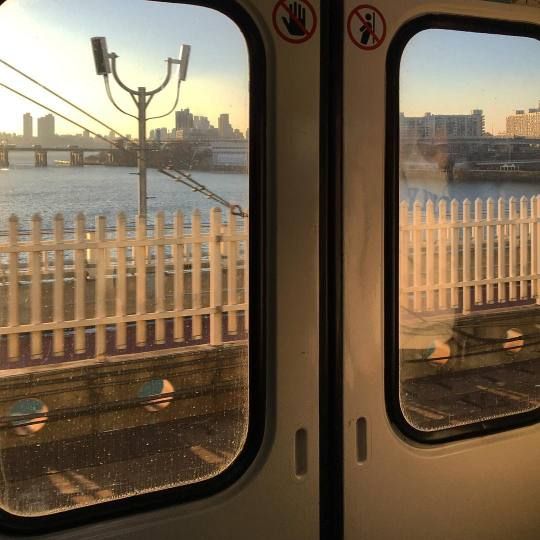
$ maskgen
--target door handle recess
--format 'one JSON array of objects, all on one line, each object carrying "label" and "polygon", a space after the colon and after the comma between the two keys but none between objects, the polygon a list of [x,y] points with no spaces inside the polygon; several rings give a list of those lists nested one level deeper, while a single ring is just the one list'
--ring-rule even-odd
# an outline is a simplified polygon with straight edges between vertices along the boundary
[{"label": "door handle recess", "polygon": [[359,464],[364,463],[367,459],[367,422],[365,417],[359,417],[356,422],[356,447],[357,461]]},{"label": "door handle recess", "polygon": [[295,473],[298,478],[303,478],[307,473],[308,466],[307,445],[307,431],[305,428],[301,428],[296,431],[295,438]]}]

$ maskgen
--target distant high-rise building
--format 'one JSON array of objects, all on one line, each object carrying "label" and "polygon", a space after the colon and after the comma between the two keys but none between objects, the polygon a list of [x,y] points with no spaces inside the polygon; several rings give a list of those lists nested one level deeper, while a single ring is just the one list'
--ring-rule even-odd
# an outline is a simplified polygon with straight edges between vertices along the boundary
[{"label": "distant high-rise building", "polygon": [[225,113],[221,113],[219,117],[218,122],[218,127],[219,137],[223,138],[227,138],[232,137],[233,133],[233,129],[229,121],[229,114]]},{"label": "distant high-rise building", "polygon": [[484,128],[485,124],[483,111],[479,109],[475,109],[468,115],[463,114],[459,115],[443,115],[427,113],[421,117],[406,117],[404,113],[400,113],[400,137],[426,138],[444,138],[480,137],[484,135]]},{"label": "distant high-rise building", "polygon": [[194,116],[193,121],[193,126],[194,128],[202,131],[210,129],[210,123],[208,118],[204,116]]},{"label": "distant high-rise building", "polygon": [[25,113],[23,116],[23,140],[26,142],[30,142],[32,141],[33,133],[33,122],[32,115],[29,113]]},{"label": "distant high-rise building", "polygon": [[163,128],[156,128],[154,131],[154,137],[153,137],[156,141],[160,141],[168,138],[168,131],[166,127],[161,127]]},{"label": "distant high-rise building", "polygon": [[84,130],[83,133],[83,137],[86,138],[90,138],[90,134],[89,130]]},{"label": "distant high-rise building", "polygon": [[190,112],[189,108],[185,109],[178,111],[176,111],[175,116],[175,130],[182,129],[189,129],[194,127],[194,120],[193,116]]},{"label": "distant high-rise building", "polygon": [[37,125],[37,134],[40,144],[46,143],[45,144],[52,142],[55,136],[55,120],[53,114],[49,114],[43,117],[38,118]]},{"label": "distant high-rise building", "polygon": [[511,115],[506,118],[506,131],[507,135],[518,136],[540,137],[540,101],[538,108],[529,108],[527,113],[523,110],[516,110],[514,115]]}]

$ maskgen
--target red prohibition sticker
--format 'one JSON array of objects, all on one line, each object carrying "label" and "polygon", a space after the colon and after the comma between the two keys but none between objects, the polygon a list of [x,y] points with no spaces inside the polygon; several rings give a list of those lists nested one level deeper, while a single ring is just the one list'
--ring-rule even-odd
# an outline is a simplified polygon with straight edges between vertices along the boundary
[{"label": "red prohibition sticker", "polygon": [[272,16],[273,24],[277,34],[283,39],[294,44],[302,43],[308,40],[314,35],[317,25],[317,15],[315,9],[308,0],[279,0],[274,7]]},{"label": "red prohibition sticker", "polygon": [[378,9],[371,5],[359,5],[352,10],[347,21],[347,31],[352,42],[358,47],[364,50],[373,50],[379,47],[384,41],[386,34],[386,22],[382,14]]}]

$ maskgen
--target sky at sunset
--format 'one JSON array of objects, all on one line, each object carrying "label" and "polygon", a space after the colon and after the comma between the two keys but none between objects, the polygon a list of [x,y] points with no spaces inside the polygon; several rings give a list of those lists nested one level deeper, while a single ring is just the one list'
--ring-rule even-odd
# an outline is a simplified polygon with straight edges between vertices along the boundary
[{"label": "sky at sunset", "polygon": [[505,119],[517,109],[537,108],[540,97],[540,43],[534,39],[520,37],[440,30],[426,30],[415,35],[407,45],[403,54],[400,73],[400,109],[407,116],[421,116],[426,112],[437,114],[469,114],[472,109],[484,109],[486,131],[496,134],[505,131]]},{"label": "sky at sunset", "polygon": [[[189,107],[192,113],[209,117],[210,122],[216,126],[219,113],[229,113],[231,125],[244,131],[248,126],[248,55],[245,40],[235,23],[219,12],[206,8],[140,0],[6,0],[0,6],[0,58],[16,67],[103,120],[121,133],[137,134],[137,121],[117,111],[107,98],[102,77],[95,74],[90,38],[94,36],[106,36],[109,51],[119,54],[117,62],[120,79],[130,87],[146,86],[148,91],[160,85],[166,74],[166,57],[177,58],[182,42],[192,46],[187,81],[182,83],[178,109]],[[0,82],[9,85],[99,133],[105,134],[107,130],[0,64]],[[22,115],[28,111],[34,116],[34,136],[37,132],[36,118],[45,115],[47,111],[20,98],[0,86],[0,131],[22,133]],[[148,116],[163,114],[171,108],[174,102],[176,86],[174,78],[166,90],[156,95],[148,111]],[[115,100],[125,109],[136,115],[134,103],[126,92],[117,87],[110,76]],[[158,127],[174,128],[174,117],[173,113],[169,117],[148,122],[148,130]],[[81,133],[80,129],[57,117],[56,133]]]},{"label": "sky at sunset", "polygon": [[[248,126],[248,54],[244,38],[236,25],[224,15],[206,8],[141,0],[6,0],[0,6],[0,57],[73,101],[121,132],[137,135],[136,121],[116,111],[106,96],[102,78],[95,74],[90,42],[91,36],[106,36],[109,50],[119,54],[118,67],[122,80],[131,87],[144,86],[150,89],[159,85],[165,75],[166,57],[177,57],[181,43],[191,44],[192,50],[187,82],[182,83],[179,109],[189,107],[194,114],[207,116],[215,126],[220,113],[229,113],[232,125],[244,131]],[[435,114],[467,114],[473,109],[484,109],[486,131],[496,134],[505,131],[505,118],[516,110],[537,107],[540,97],[540,43],[535,39],[444,30],[426,30],[413,37],[404,50],[400,74],[400,109],[408,116],[420,116],[427,112]],[[73,110],[0,64],[0,82],[10,85],[100,133],[107,133],[104,128]],[[36,118],[48,112],[0,87],[0,131],[22,133],[22,114],[29,112]],[[149,110],[149,117],[168,111],[174,102],[175,85],[171,82],[168,88],[155,98]],[[112,83],[114,97],[122,107],[135,114],[134,104],[125,92]],[[81,129],[57,118],[56,133],[79,133]],[[174,118],[172,114],[167,118],[148,122],[148,130],[158,127],[173,128]]]}]

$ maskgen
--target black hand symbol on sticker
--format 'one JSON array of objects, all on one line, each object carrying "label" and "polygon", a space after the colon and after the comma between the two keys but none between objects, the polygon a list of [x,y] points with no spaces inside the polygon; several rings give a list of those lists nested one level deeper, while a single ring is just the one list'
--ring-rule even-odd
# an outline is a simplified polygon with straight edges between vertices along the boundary
[{"label": "black hand symbol on sticker", "polygon": [[306,9],[299,2],[293,2],[289,4],[289,14],[288,18],[283,15],[282,20],[286,27],[289,34],[293,36],[304,36],[306,33]]}]

